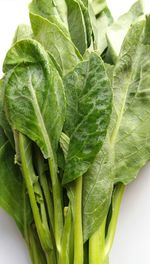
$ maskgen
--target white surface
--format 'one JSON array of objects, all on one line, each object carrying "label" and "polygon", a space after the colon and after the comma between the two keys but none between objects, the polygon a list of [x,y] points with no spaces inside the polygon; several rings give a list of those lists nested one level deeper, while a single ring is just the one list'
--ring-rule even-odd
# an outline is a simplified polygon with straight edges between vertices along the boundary
[{"label": "white surface", "polygon": [[[150,264],[150,206],[149,208],[150,201],[150,165],[147,165],[141,172],[137,180],[128,187],[124,196],[118,223],[117,230],[113,247],[110,257],[110,264]],[[24,242],[12,219],[0,208],[0,264],[30,264],[30,261],[26,247]],[[16,28],[19,23],[27,22],[28,20],[27,13],[28,15],[27,6],[28,0],[0,0],[0,69],[7,50],[9,48]],[[123,1],[115,0],[107,0],[112,9],[115,16],[118,17],[121,13],[126,12],[134,1],[128,0]],[[147,6],[150,6],[150,1],[146,0]]]}]

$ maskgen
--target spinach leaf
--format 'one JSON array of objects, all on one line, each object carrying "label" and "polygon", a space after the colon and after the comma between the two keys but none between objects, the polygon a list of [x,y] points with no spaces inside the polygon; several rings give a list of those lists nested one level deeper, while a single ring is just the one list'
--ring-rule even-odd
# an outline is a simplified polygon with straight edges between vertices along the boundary
[{"label": "spinach leaf", "polygon": [[42,46],[38,42],[31,40],[22,40],[24,41],[17,42],[7,53],[4,64],[4,72],[14,67],[9,77],[6,85],[5,100],[6,103],[8,116],[11,126],[15,129],[25,134],[37,143],[43,153],[44,157],[47,158],[51,156],[52,149],[56,151],[65,117],[65,101],[62,81],[59,75]]},{"label": "spinach leaf", "polygon": [[32,220],[32,215],[29,202],[27,193],[26,192],[24,181],[20,172],[19,168],[15,165],[14,164],[14,154],[15,154],[9,142],[6,138],[4,134],[2,129],[0,129],[0,165],[1,163],[0,170],[0,206],[9,214],[13,217],[17,224],[23,236],[26,238],[27,234],[27,230]]},{"label": "spinach leaf", "polygon": [[[150,158],[149,154],[150,152],[150,145],[148,140],[150,128],[149,106],[150,102],[149,93],[149,85],[150,61],[149,57],[150,45],[149,38],[150,26],[149,28],[150,20],[149,15],[146,19],[145,32],[141,32],[142,36],[137,39],[135,34],[139,35],[138,25],[134,27],[126,38],[120,56],[120,58],[116,66],[114,73],[114,77],[113,86],[115,102],[114,101],[115,109],[114,118],[116,115],[116,121],[113,127],[111,139],[114,146],[115,156],[115,180],[116,182],[120,181],[127,184],[135,178],[140,170]],[[120,104],[117,104],[118,96],[120,97]],[[126,55],[128,51],[128,59]],[[135,45],[135,40],[138,43]],[[126,58],[125,62],[122,61]],[[121,91],[119,88],[121,85]]]},{"label": "spinach leaf", "polygon": [[33,33],[32,30],[30,26],[25,24],[20,24],[17,28],[17,29],[15,33],[14,40],[13,38],[13,43],[14,43],[21,40],[31,38],[33,37]]},{"label": "spinach leaf", "polygon": [[[73,97],[68,100],[69,105],[68,110],[68,114],[66,118],[66,127],[69,127],[71,136],[65,170],[63,181],[63,183],[67,183],[83,175],[87,170],[101,147],[106,134],[107,129],[109,122],[111,110],[111,92],[110,83],[105,70],[104,65],[100,57],[95,53],[91,53],[89,60],[83,62],[78,65],[72,73],[68,75],[65,80],[66,94],[69,89],[69,97],[71,96],[70,92],[71,90],[73,95],[75,92],[77,97],[75,101]],[[77,104],[72,108],[72,101]],[[67,124],[68,121],[69,124],[74,123],[70,128]]]},{"label": "spinach leaf", "polygon": [[32,0],[32,1],[29,6],[29,11],[42,17],[47,19],[53,23],[57,24],[62,30],[65,30],[65,33],[68,34],[66,29],[68,28],[67,15],[67,6],[65,2],[65,0],[61,0],[61,3],[60,0],[58,5],[58,0]]},{"label": "spinach leaf", "polygon": [[37,15],[30,13],[30,18],[32,27],[35,37],[35,39],[39,41],[45,48],[48,52],[50,52],[56,61],[63,71],[64,74],[72,70],[81,59],[81,56],[75,47],[72,42],[57,25]]},{"label": "spinach leaf", "polygon": [[[149,56],[149,38],[147,33],[149,30],[150,17],[146,17],[146,27],[144,21],[138,22],[132,26],[124,41],[119,58],[114,70],[113,79],[113,111],[111,120],[106,139],[102,149],[99,153],[96,159],[84,178],[83,203],[83,216],[84,238],[86,240],[95,232],[108,210],[111,197],[111,192],[113,188],[113,184],[117,182],[123,182],[125,185],[135,178],[139,171],[149,159],[150,147],[147,140],[150,131],[149,112]],[[146,32],[144,35],[144,27]],[[96,211],[92,209],[96,207]]]},{"label": "spinach leaf", "polygon": [[86,28],[87,42],[87,46],[90,47],[93,37],[92,35],[93,33],[92,23],[89,10],[89,4],[87,0],[83,1],[85,0],[76,0],[79,4],[81,8],[84,18]]},{"label": "spinach leaf", "polygon": [[4,77],[4,78],[0,80],[0,126],[3,130],[7,138],[10,142],[13,148],[14,148],[14,143],[13,134],[10,126],[5,115],[4,108],[4,97],[5,87],[6,77]]},{"label": "spinach leaf", "polygon": [[93,0],[91,1],[94,12],[97,17],[106,7],[107,9],[107,5],[106,0]]},{"label": "spinach leaf", "polygon": [[107,38],[108,44],[113,61],[116,62],[117,59],[119,55],[122,43],[123,43],[124,38],[128,31],[130,26],[137,18],[143,14],[143,7],[142,2],[143,1],[139,0],[135,2],[135,3],[127,13],[123,15],[115,22],[108,28],[107,34]]},{"label": "spinach leaf", "polygon": [[105,8],[99,15],[96,20],[96,25],[97,33],[96,44],[98,51],[99,49],[100,54],[102,54],[105,49],[106,49],[108,44],[107,43],[106,33],[108,29],[108,27],[112,24],[113,20],[113,19],[110,12],[108,8]]},{"label": "spinach leaf", "polygon": [[83,15],[82,10],[78,2],[74,0],[66,0],[68,10],[67,15],[68,13],[68,22],[71,38],[73,42],[80,52],[83,55],[87,47],[87,39],[85,23]]}]

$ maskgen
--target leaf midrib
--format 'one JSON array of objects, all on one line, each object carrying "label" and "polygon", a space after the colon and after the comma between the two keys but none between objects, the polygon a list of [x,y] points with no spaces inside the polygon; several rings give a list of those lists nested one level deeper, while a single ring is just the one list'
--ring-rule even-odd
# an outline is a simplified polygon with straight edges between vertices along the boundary
[{"label": "leaf midrib", "polygon": [[[130,85],[132,77],[135,71],[133,69],[133,65],[135,64],[134,61],[135,63],[137,56],[138,58],[138,56],[137,52],[138,54],[139,45],[141,41],[139,37],[139,39],[136,50],[134,57],[133,61],[132,59],[131,69],[131,73],[130,73],[128,82],[126,88],[126,90],[123,102],[119,116],[117,117],[117,121],[113,130],[112,134],[110,138],[110,143],[113,147],[115,144],[115,143],[119,130],[123,116],[126,103],[127,98]],[[141,33],[142,35],[142,32]]]},{"label": "leaf midrib", "polygon": [[32,99],[33,103],[34,104],[32,104],[35,111],[36,117],[38,121],[38,125],[42,135],[43,135],[43,137],[45,144],[47,148],[48,157],[54,156],[53,155],[53,153],[52,148],[48,134],[44,123],[43,117],[40,110],[39,104],[37,100],[36,94],[32,84],[32,81],[30,71],[28,67],[29,86],[28,84],[28,87],[33,100]]}]

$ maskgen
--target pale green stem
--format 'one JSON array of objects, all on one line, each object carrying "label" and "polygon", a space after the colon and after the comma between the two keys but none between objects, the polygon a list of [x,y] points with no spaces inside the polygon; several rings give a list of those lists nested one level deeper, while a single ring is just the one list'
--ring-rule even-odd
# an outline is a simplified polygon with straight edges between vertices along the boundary
[{"label": "pale green stem", "polygon": [[35,177],[31,162],[30,144],[29,142],[24,135],[20,134],[19,135],[19,142],[20,154],[21,158],[22,170],[26,184],[26,185],[28,192],[31,206],[35,223],[37,231],[43,250],[47,253],[50,251],[51,251],[52,247],[50,235],[48,228],[47,222],[45,223],[42,222],[37,203],[35,195],[32,177]]},{"label": "pale green stem", "polygon": [[27,240],[29,250],[30,252],[30,254],[32,261],[33,264],[42,264],[40,263],[46,264],[46,259],[43,251],[39,243],[40,242],[35,239],[34,233],[31,227],[29,227],[28,232],[28,242]]},{"label": "pale green stem", "polygon": [[72,236],[71,238],[72,232],[72,217],[70,205],[67,209],[66,215],[65,218],[65,223],[63,233],[62,239],[61,250],[58,263],[61,264],[68,264],[72,263],[73,255],[73,249],[72,244],[73,246],[72,240]]},{"label": "pale green stem", "polygon": [[89,264],[104,264],[106,263],[105,256],[105,232],[106,218],[105,218],[102,224],[99,228],[92,236],[89,240]]},{"label": "pale green stem", "polygon": [[44,163],[43,157],[41,155],[40,151],[36,149],[36,157],[38,172],[40,181],[43,191],[47,207],[48,214],[50,221],[51,226],[54,233],[54,211],[52,199],[49,188],[48,183],[48,181],[46,177]]},{"label": "pale green stem", "polygon": [[60,254],[61,248],[61,242],[63,227],[63,213],[62,196],[62,192],[60,183],[58,178],[57,171],[57,167],[54,158],[50,159],[49,157],[48,161],[50,170],[52,186],[53,197],[54,207],[54,233],[58,255]]},{"label": "pale green stem", "polygon": [[75,198],[74,207],[74,264],[83,264],[83,241],[82,224],[82,177],[79,177],[76,181],[75,179],[74,194]]},{"label": "pale green stem", "polygon": [[111,249],[113,242],[115,234],[117,223],[119,212],[122,200],[123,195],[125,190],[125,185],[124,185],[121,183],[120,182],[115,188],[112,198],[112,215],[111,220],[109,225],[106,239],[105,254],[106,256],[110,254],[109,253]]}]

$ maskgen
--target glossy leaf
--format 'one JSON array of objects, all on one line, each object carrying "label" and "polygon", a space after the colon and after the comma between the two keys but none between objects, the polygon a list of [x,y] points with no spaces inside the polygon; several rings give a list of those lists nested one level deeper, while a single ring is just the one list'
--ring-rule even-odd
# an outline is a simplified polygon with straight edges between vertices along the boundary
[{"label": "glossy leaf", "polygon": [[72,102],[73,98],[69,95],[67,103],[69,104],[68,113],[66,121],[70,125],[72,119],[73,126],[69,127],[71,136],[70,141],[63,183],[68,183],[81,176],[86,172],[95,157],[102,145],[104,140],[109,122],[111,110],[111,91],[110,84],[109,80],[105,71],[104,64],[100,58],[95,52],[90,55],[89,61],[85,61],[79,64],[74,71],[70,74],[66,80],[66,90],[72,91],[72,94],[76,93],[76,105],[72,109]]},{"label": "glossy leaf", "polygon": [[35,36],[35,39],[39,41],[45,48],[48,52],[50,52],[56,61],[63,71],[64,74],[72,70],[81,59],[81,55],[79,53],[76,49],[72,42],[61,30],[57,25],[37,15],[30,13],[30,18],[32,26],[33,31]]},{"label": "glossy leaf", "polygon": [[49,57],[43,48],[38,42],[31,40],[25,40],[16,43],[8,52],[4,63],[4,71],[6,71],[13,67],[14,67],[10,75],[6,84],[5,100],[7,109],[7,114],[12,128],[17,130],[31,138],[41,149],[45,158],[51,157],[52,150],[56,150],[64,121],[65,115],[65,103],[63,85],[58,73],[53,64],[50,60]]}]

